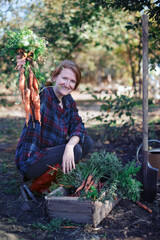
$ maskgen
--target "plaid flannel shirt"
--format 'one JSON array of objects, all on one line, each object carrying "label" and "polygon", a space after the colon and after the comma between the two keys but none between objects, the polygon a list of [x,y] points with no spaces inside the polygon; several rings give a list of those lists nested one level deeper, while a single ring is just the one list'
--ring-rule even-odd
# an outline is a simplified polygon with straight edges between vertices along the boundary
[{"label": "plaid flannel shirt", "polygon": [[18,144],[16,151],[15,162],[18,169],[21,173],[23,177],[29,166],[33,164],[37,161],[44,156],[48,149],[48,148],[66,143],[67,137],[71,138],[73,136],[79,136],[80,140],[80,143],[83,143],[86,132],[84,125],[81,118],[78,113],[77,107],[75,102],[70,94],[63,97],[62,102],[63,100],[63,108],[60,107],[58,98],[56,97],[53,88],[50,87],[43,89],[40,95],[41,105],[41,127],[38,121],[35,121],[35,126],[34,128],[31,116],[28,124],[28,128],[25,124],[20,138]]}]

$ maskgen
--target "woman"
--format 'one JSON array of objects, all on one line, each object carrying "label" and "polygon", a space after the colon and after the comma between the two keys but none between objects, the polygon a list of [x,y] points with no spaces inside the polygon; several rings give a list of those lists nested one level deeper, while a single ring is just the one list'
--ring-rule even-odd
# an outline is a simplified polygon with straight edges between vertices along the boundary
[{"label": "woman", "polygon": [[[40,180],[43,189],[48,187],[50,183],[55,177],[55,175],[48,174],[50,170],[50,166],[55,167],[58,163],[63,169],[64,174],[68,173],[74,169],[77,162],[91,151],[93,147],[93,140],[88,136],[81,118],[78,113],[75,102],[70,94],[70,93],[76,89],[80,82],[81,78],[81,72],[78,66],[70,60],[64,60],[57,66],[52,75],[52,79],[55,83],[53,87],[48,87],[43,89],[40,94],[41,108],[41,126],[38,121],[35,121],[35,128],[31,116],[27,127],[25,123],[25,125],[18,143],[15,161],[18,169],[24,178],[29,180],[34,179],[31,188],[32,191],[37,190],[37,184]],[[20,60],[17,65],[19,70],[23,66],[24,62]],[[45,184],[48,176],[49,181]],[[42,188],[39,192],[41,192]]]}]

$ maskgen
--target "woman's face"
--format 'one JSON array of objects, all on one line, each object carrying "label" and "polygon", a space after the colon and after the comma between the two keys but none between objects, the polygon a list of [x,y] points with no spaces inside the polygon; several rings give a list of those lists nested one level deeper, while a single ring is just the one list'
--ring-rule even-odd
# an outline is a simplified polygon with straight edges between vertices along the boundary
[{"label": "woman's face", "polygon": [[57,97],[60,99],[64,96],[71,93],[75,88],[76,84],[76,78],[75,74],[71,69],[65,68],[61,70],[61,73],[56,77],[52,79],[55,80],[54,91]]}]

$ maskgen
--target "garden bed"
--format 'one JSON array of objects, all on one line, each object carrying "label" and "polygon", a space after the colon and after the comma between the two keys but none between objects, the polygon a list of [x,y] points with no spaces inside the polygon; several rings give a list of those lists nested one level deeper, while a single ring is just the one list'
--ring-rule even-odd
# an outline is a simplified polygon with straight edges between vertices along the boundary
[{"label": "garden bed", "polygon": [[72,222],[85,224],[91,224],[95,227],[105,218],[118,202],[118,200],[113,201],[109,200],[102,202],[98,200],[95,201],[87,200],[80,199],[79,197],[73,197],[67,196],[68,192],[66,188],[61,187],[55,190],[45,197],[46,205],[49,217],[52,218],[56,218],[67,219]]}]

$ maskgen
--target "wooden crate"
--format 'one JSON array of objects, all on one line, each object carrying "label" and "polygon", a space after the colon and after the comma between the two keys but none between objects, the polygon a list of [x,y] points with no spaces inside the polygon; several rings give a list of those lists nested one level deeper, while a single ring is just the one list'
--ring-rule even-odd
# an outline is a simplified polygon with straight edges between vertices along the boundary
[{"label": "wooden crate", "polygon": [[118,200],[116,201],[106,201],[103,203],[100,201],[83,200],[78,198],[79,197],[70,197],[66,196],[68,192],[67,193],[67,189],[61,187],[48,194],[45,198],[48,213],[51,219],[52,218],[56,218],[67,219],[71,221],[72,222],[84,224],[91,224],[95,227],[101,222],[114,207],[118,202]]}]

